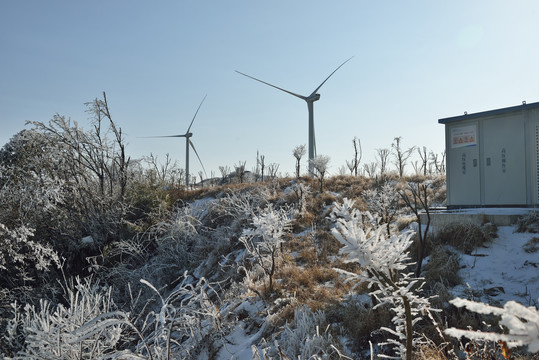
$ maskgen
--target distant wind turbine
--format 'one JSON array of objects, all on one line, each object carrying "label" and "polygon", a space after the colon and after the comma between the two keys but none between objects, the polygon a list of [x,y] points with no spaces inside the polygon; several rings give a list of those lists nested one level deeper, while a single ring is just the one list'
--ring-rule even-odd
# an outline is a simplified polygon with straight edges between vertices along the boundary
[{"label": "distant wind turbine", "polygon": [[193,143],[190,139],[193,135],[190,131],[192,125],[207,95],[205,95],[196,111],[192,120],[185,134],[176,135],[160,136],[150,136],[145,138],[159,138],[176,137],[174,138],[181,137],[186,137],[186,158],[185,177],[185,181],[186,187],[189,187],[189,146],[191,146],[197,157],[207,177],[205,169],[199,156]]},{"label": "distant wind turbine", "polygon": [[308,137],[309,145],[309,170],[311,174],[313,170],[311,161],[316,155],[316,146],[314,124],[314,102],[320,99],[320,94],[316,93],[330,77],[340,68],[346,63],[354,57],[350,57],[340,65],[308,96],[304,96],[284,89],[271,84],[236,70],[236,72],[247,77],[280,90],[297,97],[307,102],[309,117],[309,139]]}]

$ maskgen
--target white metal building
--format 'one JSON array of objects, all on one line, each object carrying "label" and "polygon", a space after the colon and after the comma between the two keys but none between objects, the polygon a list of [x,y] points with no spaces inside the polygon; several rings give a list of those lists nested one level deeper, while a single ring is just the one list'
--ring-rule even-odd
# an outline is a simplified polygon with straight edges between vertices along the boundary
[{"label": "white metal building", "polygon": [[528,104],[524,102],[522,105],[477,113],[441,119],[437,122],[445,125],[447,192],[447,208],[516,206],[521,207],[533,207],[539,204],[539,102]]}]

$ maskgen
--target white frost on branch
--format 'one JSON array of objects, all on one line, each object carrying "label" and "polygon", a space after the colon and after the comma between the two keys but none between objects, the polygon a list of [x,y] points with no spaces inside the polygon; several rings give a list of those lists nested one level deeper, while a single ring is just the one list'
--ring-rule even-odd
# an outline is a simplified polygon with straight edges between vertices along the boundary
[{"label": "white frost on branch", "polygon": [[[60,260],[56,252],[49,246],[41,244],[30,239],[33,235],[33,230],[25,226],[21,226],[12,230],[7,228],[4,224],[0,223],[0,270],[14,272],[24,272],[32,267],[40,271],[48,270],[51,265],[55,265],[60,268]],[[16,275],[12,273],[12,276]]]},{"label": "white frost on branch", "polygon": [[380,345],[391,345],[400,358],[411,359],[412,349],[422,343],[422,337],[414,337],[413,326],[432,310],[430,306],[429,298],[424,298],[419,294],[424,283],[422,279],[413,278],[411,274],[402,273],[410,263],[409,248],[412,243],[413,231],[408,231],[387,237],[382,227],[372,220],[365,225],[362,221],[363,214],[357,210],[353,208],[353,201],[344,198],[343,205],[336,204],[330,216],[334,223],[332,233],[343,246],[340,250],[341,254],[346,256],[345,262],[355,262],[360,264],[362,268],[361,272],[357,274],[338,269],[335,270],[351,279],[369,282],[369,286],[375,285],[373,290],[370,294],[378,300],[378,307],[387,304],[395,314],[392,319],[395,329],[380,328],[396,337]]},{"label": "white frost on branch", "polygon": [[291,224],[293,213],[294,212],[284,208],[274,209],[271,203],[258,215],[252,216],[252,228],[243,229],[243,233],[239,240],[243,243],[249,255],[256,264],[258,264],[269,278],[269,288],[272,292],[273,280],[273,276],[277,267],[278,257],[281,247],[281,245],[284,241],[284,235],[289,231]]},{"label": "white frost on branch", "polygon": [[534,353],[539,352],[539,311],[533,307],[526,307],[514,301],[509,301],[501,308],[488,305],[483,303],[457,298],[449,302],[458,307],[464,307],[473,312],[481,314],[490,314],[500,316],[502,320],[498,323],[507,328],[509,332],[508,334],[502,334],[491,332],[486,332],[467,330],[452,328],[445,330],[445,334],[458,338],[464,336],[472,339],[498,341],[505,341],[509,347],[523,346],[527,346],[529,352]]},{"label": "white frost on branch", "polygon": [[346,262],[358,262],[362,267],[372,269],[389,275],[393,272],[403,270],[408,264],[407,262],[410,258],[407,250],[410,246],[412,242],[413,231],[409,231],[386,238],[383,228],[379,227],[375,229],[366,229],[360,221],[360,212],[352,207],[354,202],[345,198],[342,205],[336,205],[331,215],[335,222],[335,226],[331,231],[338,241],[345,246],[339,252],[347,256]]}]

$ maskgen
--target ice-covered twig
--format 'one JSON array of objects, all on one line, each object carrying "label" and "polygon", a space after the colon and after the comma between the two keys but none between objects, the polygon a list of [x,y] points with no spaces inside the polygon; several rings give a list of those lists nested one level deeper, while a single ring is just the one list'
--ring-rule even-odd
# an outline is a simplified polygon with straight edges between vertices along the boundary
[{"label": "ice-covered twig", "polygon": [[499,324],[507,328],[509,332],[508,334],[503,334],[491,332],[485,332],[452,328],[445,330],[446,335],[458,338],[465,336],[471,339],[482,340],[502,341],[506,342],[509,347],[527,346],[529,352],[534,353],[539,352],[539,311],[533,307],[526,307],[514,301],[509,301],[501,308],[488,305],[483,303],[457,298],[449,302],[458,307],[464,307],[471,311],[481,314],[490,314],[500,316],[501,320]]}]

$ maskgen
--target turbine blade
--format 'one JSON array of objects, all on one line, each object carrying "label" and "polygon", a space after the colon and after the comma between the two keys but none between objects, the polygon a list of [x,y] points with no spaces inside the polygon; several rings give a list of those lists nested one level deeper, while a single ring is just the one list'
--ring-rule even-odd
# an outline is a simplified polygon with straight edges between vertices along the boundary
[{"label": "turbine blade", "polygon": [[194,151],[203,169],[204,173],[207,179],[207,174],[203,164],[192,141],[188,139],[189,143]]},{"label": "turbine blade", "polygon": [[317,92],[330,77],[340,68],[346,63],[354,57],[351,57],[345,61],[334,70],[319,86],[312,92],[310,96],[311,96],[317,93]]},{"label": "turbine blade", "polygon": [[188,134],[193,123],[201,106],[205,99],[207,95],[207,93],[202,100],[194,115],[194,116],[187,130],[186,134]]},{"label": "turbine blade", "polygon": [[249,75],[243,73],[236,70],[236,72],[242,75],[252,79],[260,82],[267,85],[275,88],[282,91],[297,97],[304,100],[308,100],[307,99],[306,97],[292,92],[276,86],[266,82],[253,77]]},{"label": "turbine blade", "polygon": [[170,135],[166,136],[151,136],[137,137],[140,138],[161,138],[178,137],[186,137],[186,135]]}]

